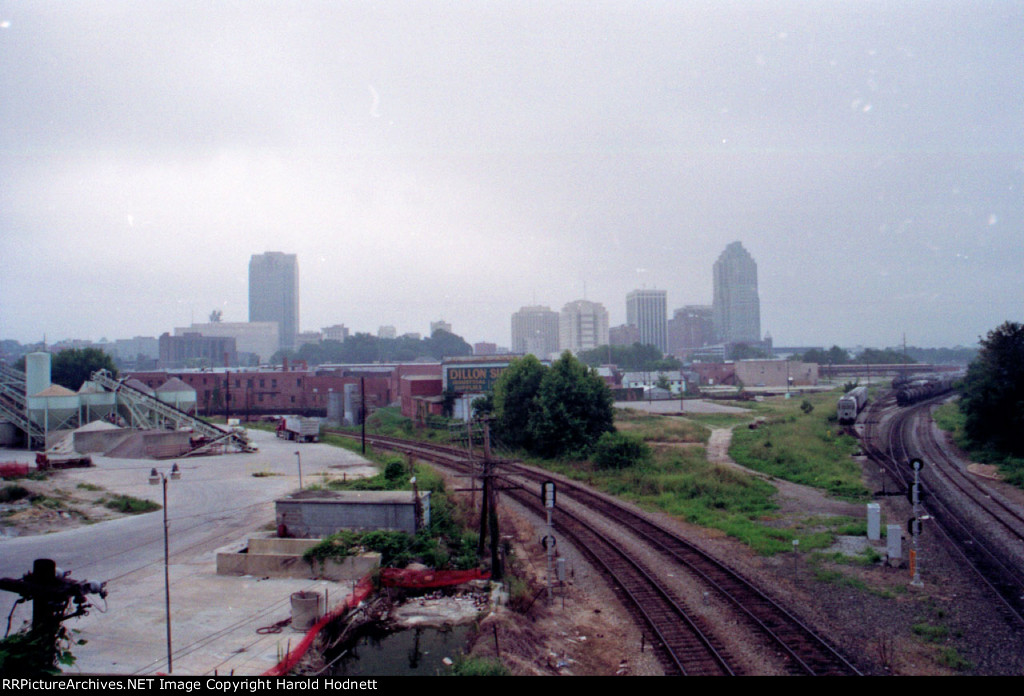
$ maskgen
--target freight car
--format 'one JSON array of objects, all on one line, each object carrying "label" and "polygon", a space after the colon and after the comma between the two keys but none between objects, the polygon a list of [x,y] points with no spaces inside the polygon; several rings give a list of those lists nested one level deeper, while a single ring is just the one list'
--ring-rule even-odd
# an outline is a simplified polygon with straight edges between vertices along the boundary
[{"label": "freight car", "polygon": [[916,380],[897,390],[896,395],[897,405],[902,407],[911,405],[927,399],[943,395],[952,391],[955,380],[954,376],[947,375]]},{"label": "freight car", "polygon": [[841,424],[849,424],[854,422],[857,416],[863,409],[867,402],[867,388],[862,386],[853,389],[839,398],[837,407],[838,419]]}]

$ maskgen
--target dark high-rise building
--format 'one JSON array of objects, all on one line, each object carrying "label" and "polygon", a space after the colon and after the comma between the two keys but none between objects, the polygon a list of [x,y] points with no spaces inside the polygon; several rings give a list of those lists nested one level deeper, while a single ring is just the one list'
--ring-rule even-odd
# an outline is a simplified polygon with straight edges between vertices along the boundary
[{"label": "dark high-rise building", "polygon": [[714,343],[713,312],[711,305],[688,305],[674,311],[673,318],[668,321],[668,336],[669,354],[679,358],[687,357],[693,350]]},{"label": "dark high-rise building", "polygon": [[756,343],[761,341],[759,302],[757,283],[757,265],[739,241],[727,246],[715,263],[713,269],[713,319],[716,341],[720,343]]},{"label": "dark high-rise building", "polygon": [[296,345],[296,337],[299,330],[299,289],[297,255],[278,252],[268,252],[252,256],[249,265],[249,322],[273,321],[279,324],[280,349],[294,349]]},{"label": "dark high-rise building", "polygon": [[654,345],[663,353],[667,353],[667,294],[666,290],[644,289],[639,289],[631,292],[627,295],[627,323],[637,327],[639,332],[639,342],[644,345]]}]

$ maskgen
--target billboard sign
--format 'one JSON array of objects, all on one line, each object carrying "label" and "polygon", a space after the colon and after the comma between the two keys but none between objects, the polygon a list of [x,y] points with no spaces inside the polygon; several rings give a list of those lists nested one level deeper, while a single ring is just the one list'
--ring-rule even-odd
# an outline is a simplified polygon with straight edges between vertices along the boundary
[{"label": "billboard sign", "polygon": [[444,380],[446,388],[458,393],[484,393],[490,391],[500,376],[508,367],[507,363],[498,365],[493,363],[488,365],[455,365],[445,366]]}]

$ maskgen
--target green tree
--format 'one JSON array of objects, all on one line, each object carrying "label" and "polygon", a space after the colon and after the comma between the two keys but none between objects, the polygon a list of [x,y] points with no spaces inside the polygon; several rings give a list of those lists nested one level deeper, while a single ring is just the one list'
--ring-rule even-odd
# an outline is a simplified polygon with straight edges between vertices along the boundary
[{"label": "green tree", "polygon": [[478,417],[488,417],[494,414],[494,402],[493,391],[473,399],[471,403],[471,407],[474,415]]},{"label": "green tree", "polygon": [[613,415],[613,398],[605,382],[595,372],[566,351],[542,376],[529,418],[528,430],[532,448],[535,453],[549,457],[572,456],[586,456],[603,433],[614,432]]},{"label": "green tree", "polygon": [[514,359],[496,382],[493,391],[493,401],[495,434],[510,447],[525,447],[530,450],[528,427],[536,396],[546,369],[534,355],[527,355],[522,358]]},{"label": "green tree", "polygon": [[93,372],[102,369],[106,369],[112,374],[117,374],[117,369],[112,357],[97,348],[90,347],[82,349],[72,349],[61,351],[52,357],[51,366],[51,381],[72,390],[77,391]]},{"label": "green tree", "polygon": [[631,346],[601,346],[597,348],[581,352],[578,357],[581,362],[592,367],[597,367],[604,364],[613,364],[622,369],[640,371],[678,370],[681,366],[681,362],[674,358],[666,358],[655,345],[635,343]]},{"label": "green tree", "polygon": [[821,365],[844,365],[850,362],[849,354],[844,350],[834,345],[827,351],[820,349],[812,349],[803,354],[800,359],[804,362],[809,363],[815,363]]},{"label": "green tree", "polygon": [[1024,326],[1014,322],[1005,322],[980,341],[980,351],[969,367],[961,388],[962,395],[959,406],[965,417],[965,429],[967,436],[978,444],[992,447],[1002,452],[1024,457]]},{"label": "green tree", "polygon": [[472,355],[473,351],[472,347],[463,338],[439,328],[430,337],[424,340],[424,345],[429,355],[438,360],[448,357],[454,357]]},{"label": "green tree", "polygon": [[454,411],[456,400],[456,392],[449,386],[442,394],[442,415],[446,418],[452,418]]},{"label": "green tree", "polygon": [[913,358],[896,349],[888,348],[883,350],[871,348],[867,348],[853,361],[858,364],[911,364],[916,362]]},{"label": "green tree", "polygon": [[734,360],[757,359],[765,359],[770,357],[765,351],[760,348],[744,343],[738,343],[731,346],[729,352],[730,359]]}]

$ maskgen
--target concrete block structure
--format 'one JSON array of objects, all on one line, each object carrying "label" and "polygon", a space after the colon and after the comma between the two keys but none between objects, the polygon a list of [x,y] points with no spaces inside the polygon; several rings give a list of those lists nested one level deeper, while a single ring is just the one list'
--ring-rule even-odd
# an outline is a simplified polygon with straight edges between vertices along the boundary
[{"label": "concrete block structure", "polygon": [[301,538],[317,538],[329,536],[343,529],[363,531],[378,530],[396,530],[412,534],[430,522],[430,491],[418,493],[418,502],[411,491],[318,491],[301,491],[275,502],[277,527],[280,535]]},{"label": "concrete block structure", "polygon": [[785,387],[789,384],[796,386],[815,386],[818,381],[818,365],[814,363],[808,363],[780,360],[741,360],[734,364],[736,378],[744,385],[748,387]]}]

